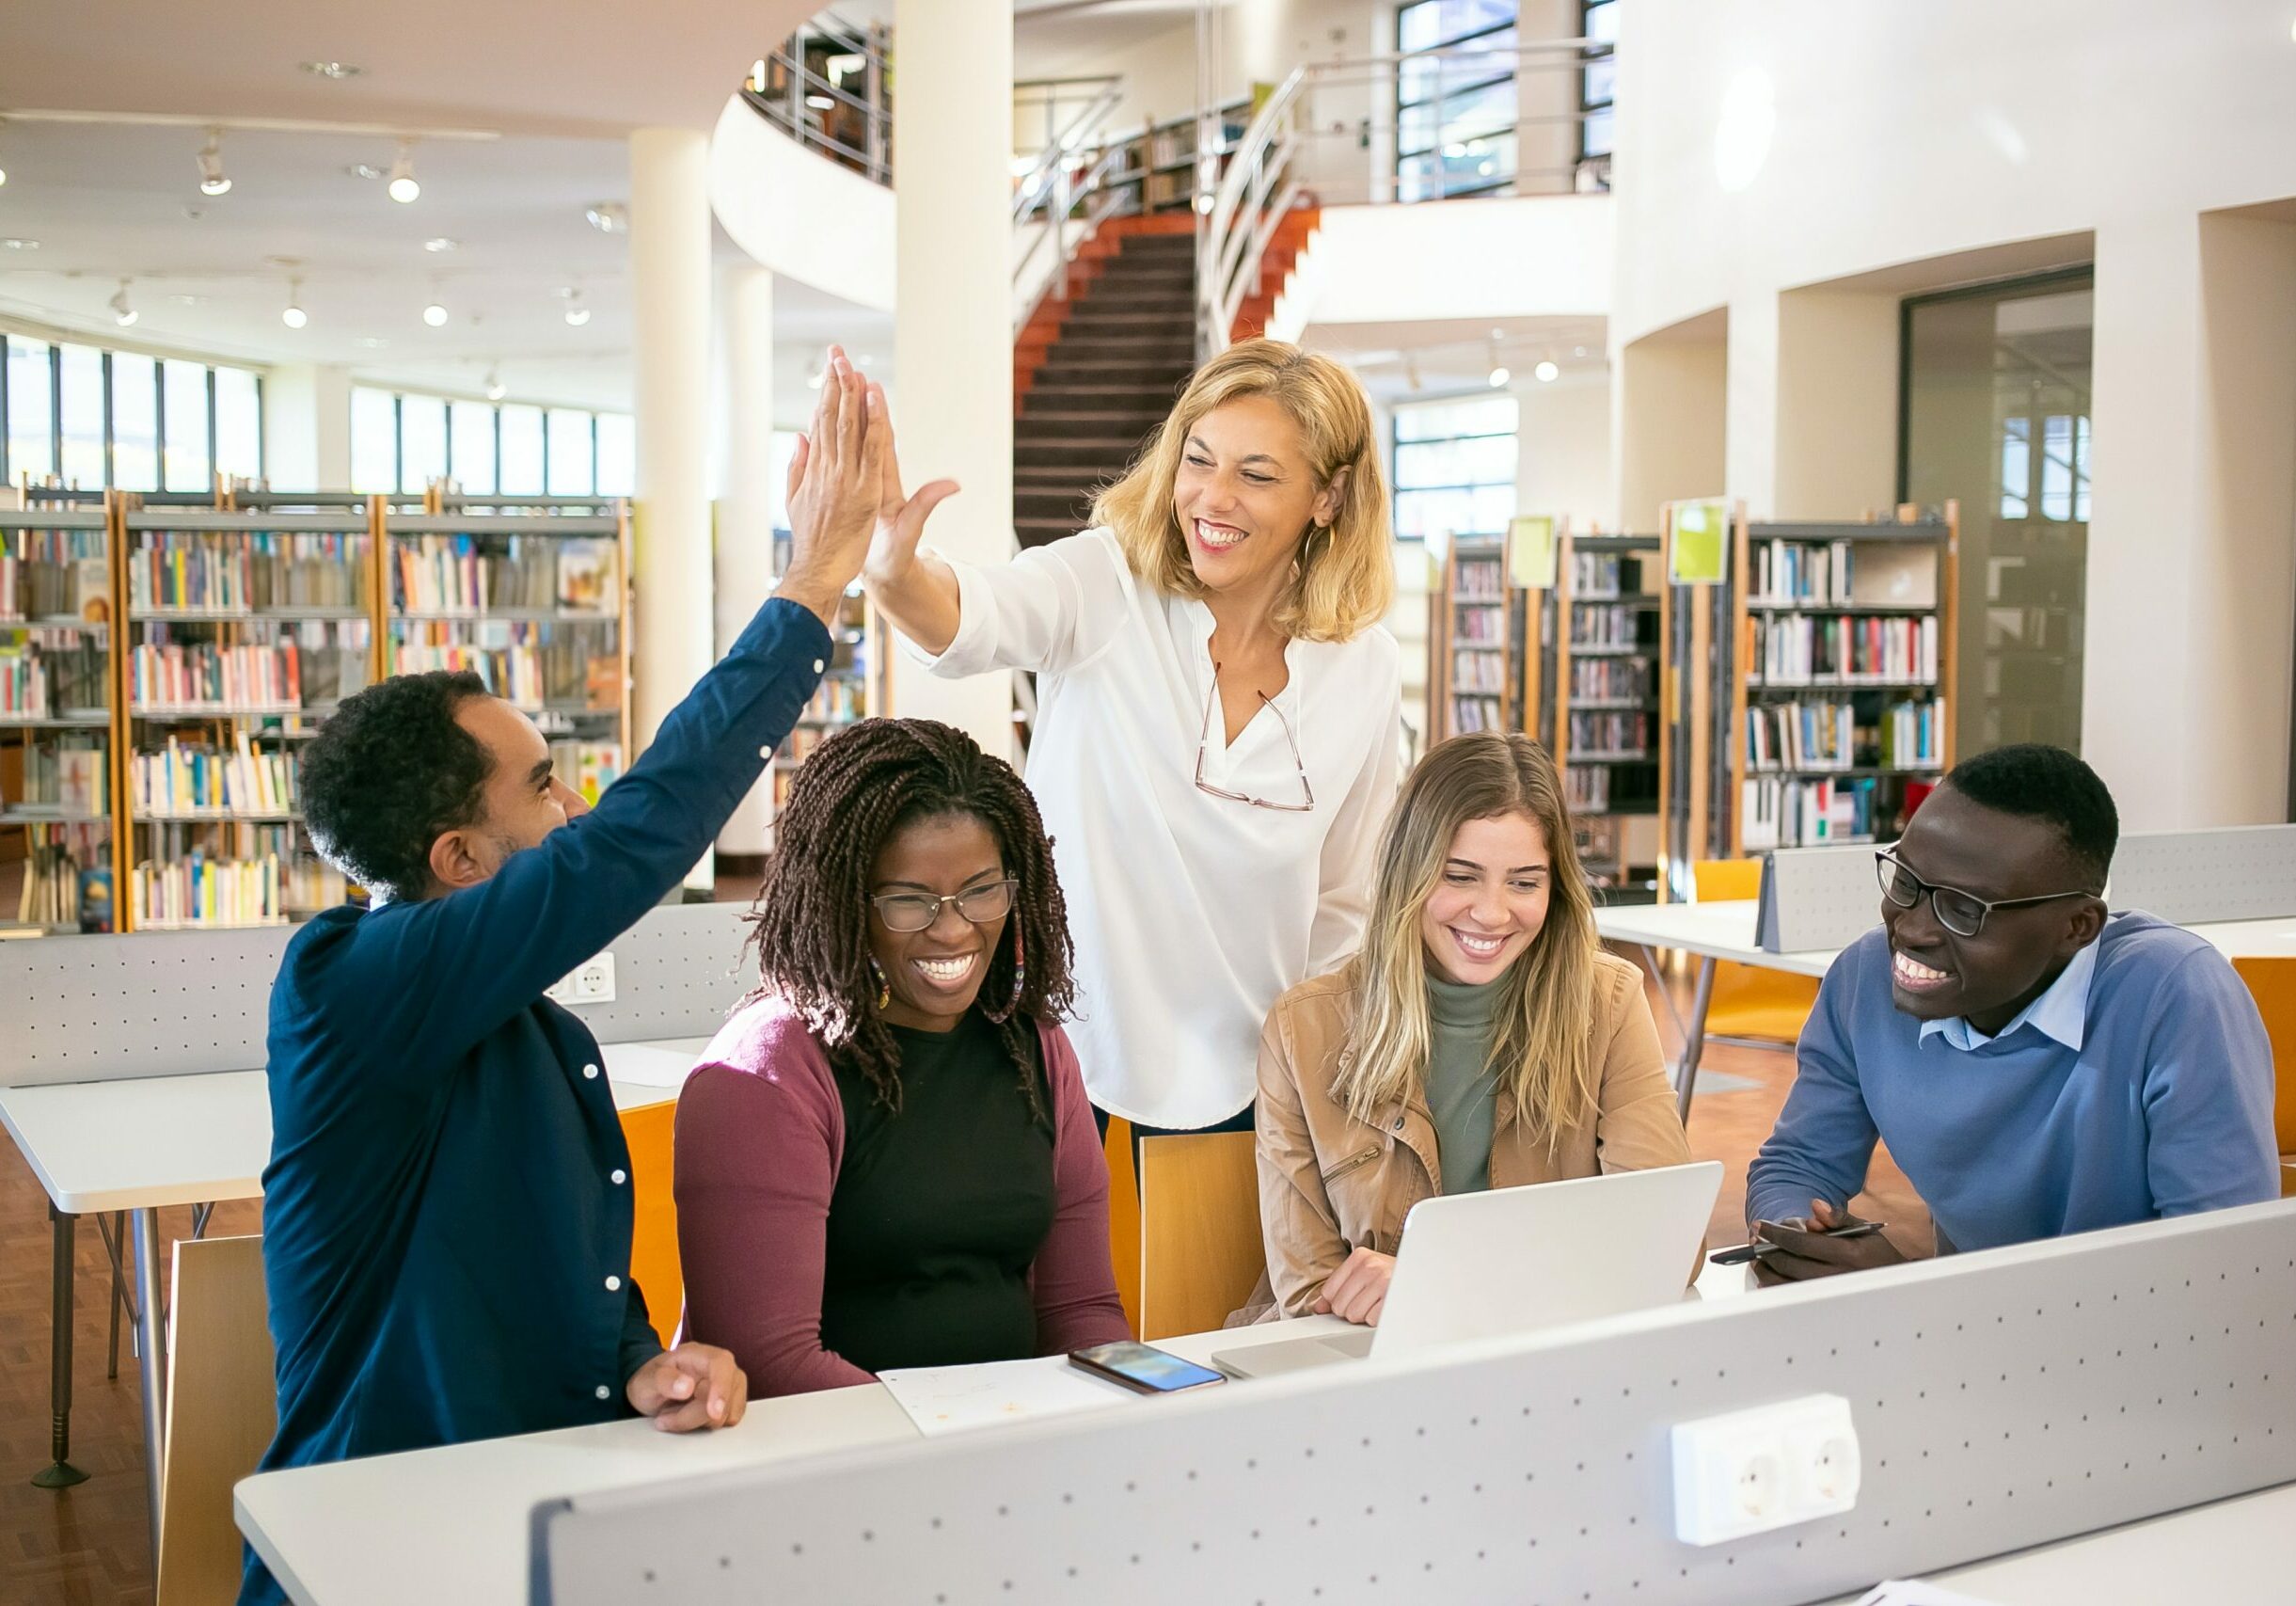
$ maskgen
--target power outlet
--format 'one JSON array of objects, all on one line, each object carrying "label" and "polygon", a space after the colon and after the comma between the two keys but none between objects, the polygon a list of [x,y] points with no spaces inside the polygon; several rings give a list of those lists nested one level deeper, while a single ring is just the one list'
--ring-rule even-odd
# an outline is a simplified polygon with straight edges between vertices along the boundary
[{"label": "power outlet", "polygon": [[565,1007],[611,1003],[615,996],[615,972],[613,956],[610,950],[598,954],[547,990],[546,995]]},{"label": "power outlet", "polygon": [[1861,1480],[1861,1458],[1849,1402],[1843,1396],[1821,1393],[1676,1425],[1671,1429],[1676,1535],[1689,1545],[1709,1546],[1854,1509]]}]

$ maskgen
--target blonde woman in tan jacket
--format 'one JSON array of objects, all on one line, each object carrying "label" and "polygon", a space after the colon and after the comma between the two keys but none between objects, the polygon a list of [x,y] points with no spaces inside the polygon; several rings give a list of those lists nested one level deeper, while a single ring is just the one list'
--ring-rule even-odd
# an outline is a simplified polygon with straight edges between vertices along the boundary
[{"label": "blonde woman in tan jacket", "polygon": [[1270,1286],[1284,1315],[1333,1312],[1363,1325],[1379,1321],[1406,1212],[1426,1197],[1687,1163],[1689,1155],[1639,971],[1600,948],[1555,765],[1528,736],[1488,733],[1460,737],[1436,746],[1408,779],[1382,835],[1364,944],[1341,969],[1285,992],[1267,1019],[1259,1056],[1258,1170]]}]

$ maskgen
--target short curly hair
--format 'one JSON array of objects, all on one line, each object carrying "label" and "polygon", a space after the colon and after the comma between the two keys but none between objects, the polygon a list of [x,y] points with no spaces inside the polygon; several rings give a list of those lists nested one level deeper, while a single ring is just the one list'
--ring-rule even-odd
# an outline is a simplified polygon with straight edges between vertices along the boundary
[{"label": "short curly hair", "polygon": [[2046,821],[2059,832],[2075,871],[2089,882],[2091,890],[2102,893],[2117,843],[2118,822],[2116,806],[2103,781],[2088,764],[2066,749],[2040,743],[2017,743],[1995,748],[1964,760],[1948,773],[1944,784],[1975,803],[2009,815]]},{"label": "short curly hair", "polygon": [[393,676],[344,699],[304,750],[297,776],[309,833],[320,855],[381,902],[420,899],[430,890],[429,851],[440,834],[475,823],[484,815],[483,788],[493,765],[486,748],[456,721],[456,712],[467,699],[491,695],[482,676],[471,671],[437,671]]}]

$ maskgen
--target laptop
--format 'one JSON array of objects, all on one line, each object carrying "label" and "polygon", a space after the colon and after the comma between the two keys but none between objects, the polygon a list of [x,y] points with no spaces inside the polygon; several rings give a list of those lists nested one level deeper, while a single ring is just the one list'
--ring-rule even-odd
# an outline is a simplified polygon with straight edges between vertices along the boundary
[{"label": "laptop", "polygon": [[1695,1272],[1724,1172],[1718,1161],[1427,1199],[1412,1207],[1378,1327],[1216,1352],[1212,1362],[1232,1376],[1259,1377],[1371,1356],[1389,1360],[1456,1343],[1514,1335],[1679,1302]]}]

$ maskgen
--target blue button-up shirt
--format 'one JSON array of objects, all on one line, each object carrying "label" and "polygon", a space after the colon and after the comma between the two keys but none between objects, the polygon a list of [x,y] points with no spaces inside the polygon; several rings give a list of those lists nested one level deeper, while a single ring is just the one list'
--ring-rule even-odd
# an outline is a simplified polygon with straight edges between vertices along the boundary
[{"label": "blue button-up shirt", "polygon": [[[271,995],[268,1071],[275,1137],[264,1180],[264,1252],[278,1397],[278,1429],[262,1471],[600,1422],[626,1414],[625,1380],[659,1350],[629,1267],[633,1216],[626,1148],[594,1035],[542,992],[610,944],[678,883],[713,840],[815,692],[831,643],[817,617],[780,599],[765,607],[726,656],[664,722],[646,754],[587,814],[507,861],[488,882],[437,898],[323,914],[291,941]],[[242,1600],[277,1598],[276,1586],[251,1556]]]}]

